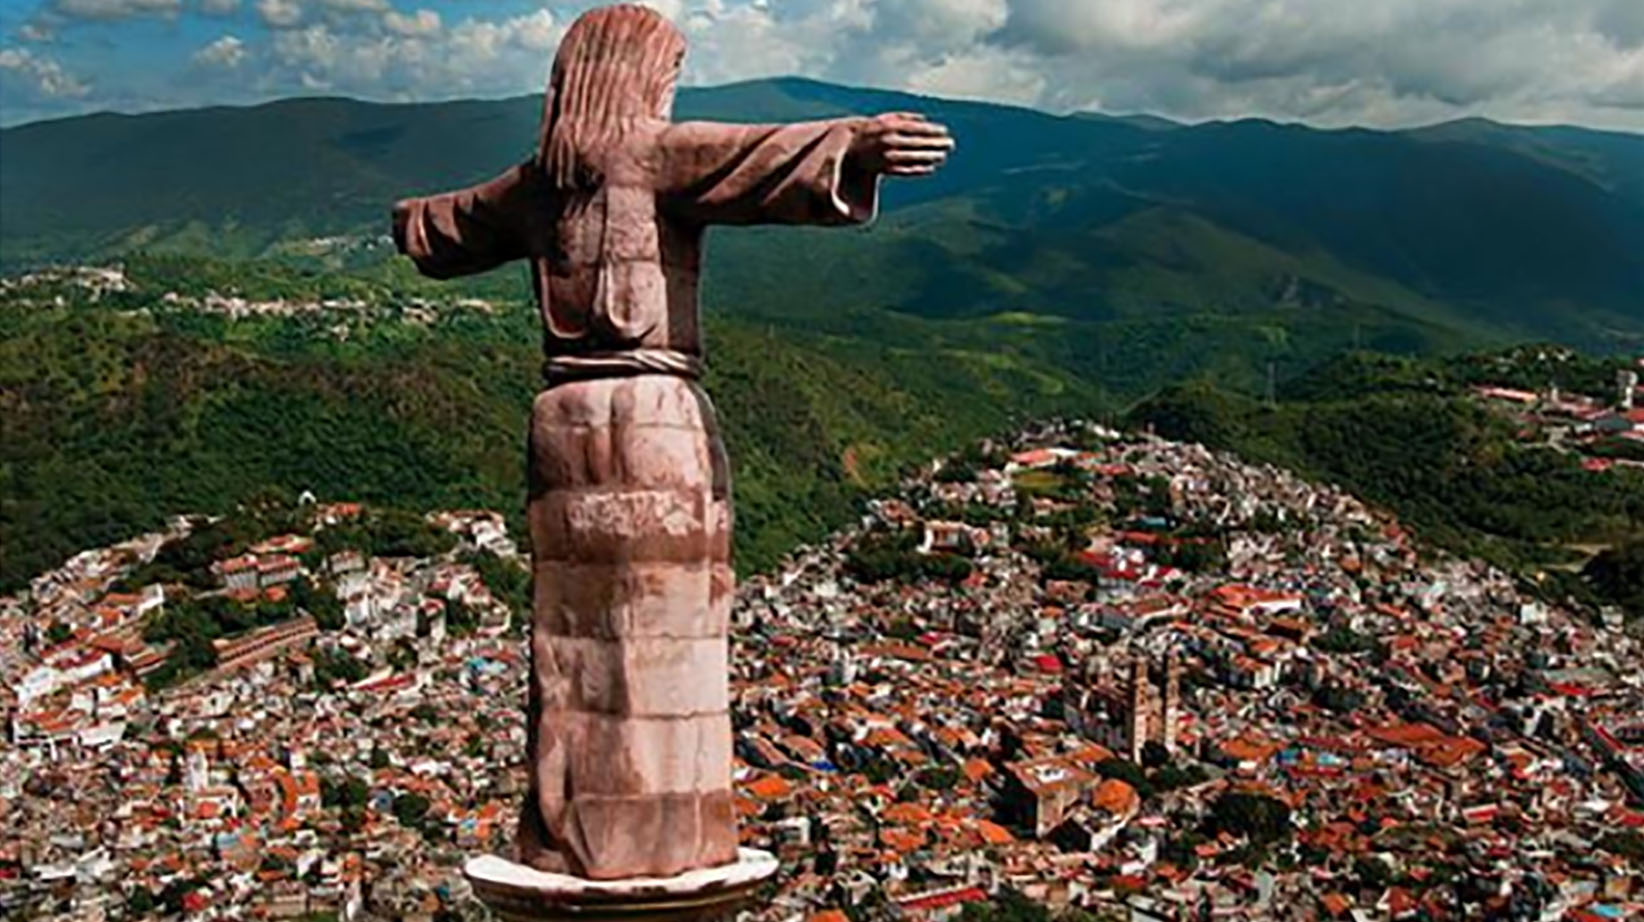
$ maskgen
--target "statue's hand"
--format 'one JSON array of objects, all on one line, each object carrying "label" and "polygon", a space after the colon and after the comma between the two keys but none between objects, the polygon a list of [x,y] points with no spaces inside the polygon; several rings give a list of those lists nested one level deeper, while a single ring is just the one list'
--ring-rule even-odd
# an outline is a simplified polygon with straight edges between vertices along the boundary
[{"label": "statue's hand", "polygon": [[946,126],[930,121],[920,114],[898,112],[883,114],[862,120],[847,156],[852,167],[865,173],[898,176],[919,176],[934,173],[945,161],[955,143]]}]

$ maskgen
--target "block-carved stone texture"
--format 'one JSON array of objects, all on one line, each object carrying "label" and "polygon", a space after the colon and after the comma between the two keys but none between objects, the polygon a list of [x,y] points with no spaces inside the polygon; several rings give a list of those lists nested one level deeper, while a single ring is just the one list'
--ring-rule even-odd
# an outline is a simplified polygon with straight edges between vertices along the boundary
[{"label": "block-carved stone texture", "polygon": [[732,861],[738,843],[730,787],[731,737],[728,694],[728,614],[735,582],[730,559],[731,506],[729,471],[712,406],[696,382],[680,375],[643,374],[566,381],[543,392],[535,402],[529,438],[530,476],[528,511],[534,555],[530,749],[533,804],[524,814],[542,828],[522,831],[519,854],[526,863],[551,870],[568,855],[576,858],[566,866],[591,877],[666,875]]},{"label": "block-carved stone texture", "polygon": [[919,176],[936,170],[953,146],[945,128],[906,112],[783,125],[676,123],[668,119],[686,42],[671,22],[647,8],[622,5],[588,11],[566,32],[552,66],[538,151],[527,161],[473,188],[401,201],[392,211],[396,244],[429,277],[450,278],[527,260],[543,323],[546,387],[532,407],[528,444],[528,513],[533,549],[532,667],[527,706],[529,791],[519,823],[518,857],[533,868],[595,880],[669,876],[727,864],[737,859],[728,704],[728,614],[733,594],[731,477],[714,408],[698,383],[702,367],[698,290],[704,232],[710,225],[769,223],[843,225],[866,222],[876,214],[881,176]]}]

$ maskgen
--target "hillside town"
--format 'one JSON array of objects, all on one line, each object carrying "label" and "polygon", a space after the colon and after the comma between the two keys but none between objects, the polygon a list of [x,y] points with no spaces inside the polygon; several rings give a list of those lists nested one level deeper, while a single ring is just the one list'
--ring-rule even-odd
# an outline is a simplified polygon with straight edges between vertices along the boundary
[{"label": "hillside town", "polygon": [[[731,628],[737,804],[745,844],[777,853],[783,877],[752,914],[760,922],[975,919],[987,907],[1035,905],[1059,920],[1612,920],[1644,917],[1644,636],[1615,611],[1574,611],[1546,602],[1492,567],[1435,553],[1393,519],[1337,489],[1200,447],[1060,422],[946,457],[865,508],[859,522],[741,585]],[[305,495],[220,518],[178,518],[161,531],[79,554],[0,605],[0,917],[23,919],[484,919],[459,871],[466,856],[508,849],[523,778],[526,573],[505,516],[477,509],[409,515]]]},{"label": "hillside town", "polygon": [[[1580,387],[1563,386],[1555,380],[1534,388],[1489,379],[1473,385],[1470,390],[1474,397],[1518,426],[1518,436],[1523,441],[1546,445],[1558,451],[1581,455],[1583,467],[1601,473],[1617,466],[1644,468],[1644,392],[1640,386],[1640,376],[1644,371],[1644,359],[1613,369],[1613,381],[1587,381]],[[1574,354],[1546,349],[1538,364],[1574,360]]]},{"label": "hillside town", "polygon": [[349,322],[389,321],[426,327],[438,322],[442,317],[459,313],[495,314],[499,306],[486,299],[462,296],[437,298],[381,292],[368,295],[301,296],[252,296],[242,293],[236,285],[184,292],[135,281],[121,263],[102,265],[63,265],[12,276],[0,276],[0,298],[19,307],[87,305],[112,305],[128,314],[178,313],[214,316],[229,320],[305,317],[330,321],[329,334],[339,340],[348,339],[353,331]]}]

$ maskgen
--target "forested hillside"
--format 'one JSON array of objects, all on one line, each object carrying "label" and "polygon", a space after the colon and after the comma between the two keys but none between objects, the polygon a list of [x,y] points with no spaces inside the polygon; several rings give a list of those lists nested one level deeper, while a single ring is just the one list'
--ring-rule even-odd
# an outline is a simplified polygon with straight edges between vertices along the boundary
[{"label": "forested hillside", "polygon": [[[1137,418],[1346,482],[1435,532],[1513,555],[1581,531],[1622,532],[1634,527],[1633,498],[1612,496],[1555,461],[1500,451],[1501,428],[1444,392],[1390,391],[1386,369],[1315,368],[1356,348],[1406,357],[1428,375],[1431,359],[1538,337],[1612,353],[1644,343],[1644,137],[1567,128],[1521,128],[1471,120],[1411,132],[1326,131],[1254,121],[1183,126],[1161,120],[1068,116],[782,79],[682,93],[680,117],[787,120],[912,107],[951,124],[961,144],[949,167],[929,181],[889,183],[881,220],[865,230],[731,228],[713,231],[704,289],[711,377],[737,465],[741,564],[754,568],[849,515],[856,497],[907,465],[1024,416],[1067,411],[1110,417],[1157,390],[1193,380],[1152,400]],[[220,511],[268,486],[425,507],[468,503],[518,509],[523,419],[539,381],[538,332],[519,265],[443,286],[416,277],[383,237],[392,200],[484,179],[532,150],[540,99],[405,105],[304,98],[254,107],[74,118],[0,130],[0,267],[11,274],[56,260],[125,264],[135,289],[94,302],[71,291],[62,302],[14,288],[0,292],[0,583],[13,584],[81,547],[118,538],[177,511]],[[166,292],[369,306],[237,319],[165,302]],[[1299,388],[1275,410],[1250,400],[1272,380]]]},{"label": "forested hillside", "polygon": [[[523,507],[523,429],[531,400],[541,382],[535,309],[520,300],[442,309],[431,323],[406,319],[414,298],[454,300],[427,282],[300,273],[278,265],[135,259],[128,266],[135,290],[91,301],[72,289],[14,290],[0,300],[0,544],[0,583],[9,587],[86,546],[118,540],[178,512],[221,512],[269,487],[421,508],[479,505],[514,512]],[[740,565],[755,568],[850,516],[861,490],[880,485],[935,446],[1001,428],[1017,417],[1101,403],[1092,386],[1053,368],[1037,368],[1007,347],[967,356],[958,351],[891,349],[873,340],[771,332],[757,324],[721,318],[708,324],[715,357],[706,383],[720,410],[735,465]],[[241,319],[165,304],[166,291],[188,295],[220,290],[297,305],[322,298],[348,299],[371,307]]]},{"label": "forested hillside", "polygon": [[[961,146],[949,167],[930,181],[891,184],[885,222],[872,232],[817,238],[802,231],[728,233],[712,255],[711,271],[730,311],[827,317],[843,305],[942,318],[1024,313],[1086,323],[1285,313],[1250,320],[1250,329],[1325,322],[1406,347],[1428,344],[1435,325],[1476,338],[1548,337],[1602,348],[1635,344],[1644,326],[1644,137],[1571,129],[1534,129],[1467,121],[1415,132],[1327,131],[1255,121],[1182,126],[1156,120],[1060,117],[1021,108],[924,98],[786,79],[683,92],[679,116],[764,121],[915,107],[952,124]],[[21,126],[0,132],[1,262],[14,267],[54,258],[110,255],[141,246],[233,256],[292,255],[292,241],[343,234],[382,235],[387,207],[397,197],[477,181],[526,156],[535,143],[541,101],[526,99],[386,106],[341,99],[296,99],[250,108],[216,108],[135,116],[101,115]],[[772,279],[803,293],[798,298],[771,299]]]}]

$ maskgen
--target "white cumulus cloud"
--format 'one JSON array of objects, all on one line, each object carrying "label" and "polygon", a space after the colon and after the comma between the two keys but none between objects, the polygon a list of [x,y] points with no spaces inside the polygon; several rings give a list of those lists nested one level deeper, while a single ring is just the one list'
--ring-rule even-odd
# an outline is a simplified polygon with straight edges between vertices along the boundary
[{"label": "white cumulus cloud", "polygon": [[446,27],[434,11],[422,10],[415,14],[386,13],[378,31],[356,31],[321,22],[276,33],[270,46],[274,71],[264,77],[274,85],[404,100],[473,95],[501,95],[539,91],[545,83],[552,55],[563,29],[547,9],[498,20],[468,18]]},{"label": "white cumulus cloud", "polygon": [[86,96],[90,91],[89,85],[68,72],[54,59],[36,54],[25,48],[0,48],[0,71],[8,75],[8,80],[15,79],[23,81],[21,85],[41,97],[54,98],[72,98]]},{"label": "white cumulus cloud", "polygon": [[304,9],[294,0],[257,0],[256,11],[262,22],[268,27],[278,29],[288,28],[297,25],[302,19]]},{"label": "white cumulus cloud", "polygon": [[1148,111],[1188,119],[1262,116],[1322,123],[1394,126],[1474,114],[1512,120],[1558,120],[1644,129],[1639,75],[1644,68],[1644,0],[772,0],[678,0],[678,16],[692,42],[687,75],[700,84],[792,73],[845,82],[1022,102],[1056,110]]},{"label": "white cumulus cloud", "polygon": [[192,58],[195,63],[202,66],[231,69],[239,67],[246,57],[245,42],[233,35],[224,35],[196,51]]},{"label": "white cumulus cloud", "polygon": [[[1557,121],[1644,130],[1644,0],[651,0],[651,5],[678,24],[689,40],[685,82],[703,84],[794,74],[844,83],[1021,103],[1058,111],[1150,112],[1188,120],[1258,116],[1328,125],[1400,126],[1470,115],[1525,121]],[[242,36],[240,77],[179,95],[178,105],[207,100],[208,93],[255,98],[320,88],[378,99],[426,99],[539,92],[564,25],[599,0],[547,0],[547,7],[515,15],[489,14],[460,0],[248,0],[260,29]],[[238,0],[151,0],[20,0],[41,4],[14,34],[23,41],[44,41],[85,21],[237,14]],[[89,51],[64,44],[63,63],[99,77],[99,88],[123,86]]]},{"label": "white cumulus cloud", "polygon": [[385,29],[393,34],[406,37],[433,37],[440,33],[442,26],[441,16],[435,10],[419,9],[413,14],[403,14],[392,9],[384,14],[383,23]]}]

